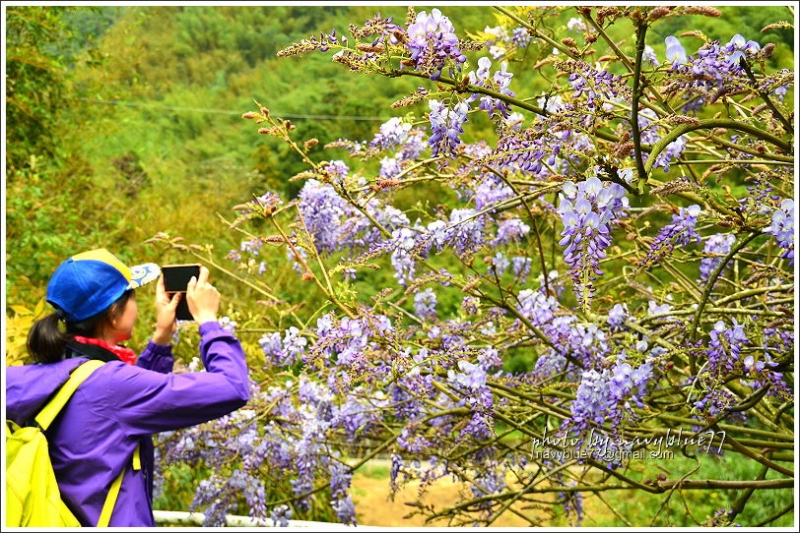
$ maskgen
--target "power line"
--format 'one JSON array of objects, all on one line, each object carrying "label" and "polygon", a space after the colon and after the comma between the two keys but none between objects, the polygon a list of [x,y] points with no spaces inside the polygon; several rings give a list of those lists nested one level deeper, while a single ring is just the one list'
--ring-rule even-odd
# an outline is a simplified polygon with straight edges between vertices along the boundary
[{"label": "power line", "polygon": [[[189,112],[209,114],[220,114],[241,116],[243,113],[240,111],[172,106],[115,100],[81,99],[93,103],[131,107],[138,107],[159,109],[180,112]],[[272,112],[281,118],[300,119],[327,120],[373,121],[379,121],[384,122],[393,117],[362,116],[344,115],[320,115],[298,114],[285,114]]]}]

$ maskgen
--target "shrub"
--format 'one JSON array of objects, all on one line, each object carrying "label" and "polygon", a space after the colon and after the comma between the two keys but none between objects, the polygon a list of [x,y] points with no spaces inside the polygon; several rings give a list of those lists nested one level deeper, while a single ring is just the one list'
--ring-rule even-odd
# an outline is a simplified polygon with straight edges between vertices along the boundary
[{"label": "shrub", "polygon": [[[399,114],[368,139],[342,139],[320,148],[314,139],[295,139],[294,126],[259,103],[244,115],[262,134],[284,140],[308,166],[292,179],[303,185],[292,199],[269,191],[238,207],[232,226],[247,233],[240,249],[229,254],[253,288],[266,298],[259,361],[253,365],[254,399],[248,409],[165,442],[161,460],[202,464],[214,473],[198,487],[194,505],[204,509],[210,524],[220,524],[224,513],[243,508],[260,518],[332,517],[353,525],[357,515],[348,491],[353,472],[375,456],[389,458],[392,489],[420,480],[422,493],[438,478],[451,477],[466,483],[462,501],[448,508],[411,507],[427,517],[449,517],[451,525],[490,524],[500,514],[514,512],[536,526],[549,514],[580,524],[584,495],[632,491],[657,499],[656,508],[681,513],[667,502],[700,491],[726,494],[725,505],[679,520],[711,525],[771,523],[792,512],[794,248],[792,71],[769,63],[775,46],[736,35],[717,41],[691,32],[652,42],[650,29],[685,16],[720,17],[715,7],[540,7],[496,8],[498,24],[471,35],[456,27],[442,11],[409,11],[404,22],[378,16],[350,28],[349,38],[333,30],[293,44],[277,55],[327,54],[351,74],[418,79],[419,89],[394,102]],[[262,265],[284,256],[297,272],[297,282],[275,294],[262,279]],[[719,458],[751,466],[733,480],[701,466]],[[773,514],[756,518],[746,512],[766,489],[778,494]],[[515,86],[518,73],[532,70],[539,81],[532,86]],[[329,157],[317,162],[310,155],[322,148]],[[466,135],[473,123],[492,127]]]}]

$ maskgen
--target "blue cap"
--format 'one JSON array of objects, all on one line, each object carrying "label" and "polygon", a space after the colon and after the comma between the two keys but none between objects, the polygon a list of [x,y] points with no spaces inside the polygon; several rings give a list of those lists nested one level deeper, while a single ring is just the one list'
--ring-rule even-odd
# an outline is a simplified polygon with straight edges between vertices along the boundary
[{"label": "blue cap", "polygon": [[151,263],[128,267],[106,249],[98,249],[76,255],[68,259],[61,264],[50,279],[47,289],[47,302],[54,306],[61,319],[71,322],[78,322],[98,314],[107,309],[128,290],[134,289],[158,279],[160,272],[158,265]]}]

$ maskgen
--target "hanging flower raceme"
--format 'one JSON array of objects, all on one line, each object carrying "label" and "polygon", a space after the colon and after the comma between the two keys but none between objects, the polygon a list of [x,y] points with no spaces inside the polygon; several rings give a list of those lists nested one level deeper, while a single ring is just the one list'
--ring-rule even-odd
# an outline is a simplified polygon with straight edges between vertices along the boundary
[{"label": "hanging flower raceme", "polygon": [[439,9],[433,8],[429,14],[424,11],[418,14],[414,23],[408,27],[408,47],[411,52],[411,59],[415,62],[416,70],[430,73],[431,80],[441,77],[442,70],[449,60],[455,63],[459,70],[467,58],[459,49],[458,42],[453,25],[447,17],[442,15]]},{"label": "hanging flower raceme", "polygon": [[692,243],[699,243],[702,239],[695,229],[698,217],[702,211],[699,205],[695,204],[685,208],[681,206],[678,213],[672,216],[672,221],[661,229],[653,241],[647,254],[641,265],[650,266],[672,252],[676,245],[686,246]]},{"label": "hanging flower raceme", "polygon": [[700,282],[704,283],[708,281],[714,271],[729,252],[736,239],[733,234],[717,234],[709,237],[706,241],[703,252],[707,255],[701,260],[700,267]]},{"label": "hanging flower raceme", "polygon": [[630,98],[630,91],[625,80],[622,76],[616,75],[607,70],[599,70],[582,61],[570,60],[556,65],[559,69],[569,72],[569,82],[574,90],[573,99],[585,99],[587,108],[592,111],[607,104],[606,101],[614,101],[620,98],[625,99]]},{"label": "hanging flower raceme", "polygon": [[483,440],[491,436],[492,419],[491,415],[493,403],[493,397],[487,385],[487,372],[483,365],[462,360],[457,363],[458,371],[452,369],[448,371],[448,381],[452,386],[463,398],[458,403],[469,408],[472,412],[472,419],[463,430],[462,437],[470,436],[479,440]]},{"label": "hanging flower raceme", "polygon": [[741,353],[743,346],[749,342],[744,331],[744,326],[738,323],[736,319],[732,318],[730,327],[727,327],[722,320],[716,322],[710,333],[710,338],[709,347],[706,353],[708,358],[709,370],[712,375],[718,375],[722,372],[728,373],[732,371],[737,362],[741,359]]},{"label": "hanging flower raceme", "polygon": [[430,110],[429,119],[431,123],[431,135],[428,141],[434,156],[441,154],[452,156],[456,154],[456,149],[462,142],[459,136],[463,133],[463,125],[467,120],[467,114],[470,106],[465,102],[460,102],[451,109],[444,104],[436,100],[429,100]]},{"label": "hanging flower raceme", "polygon": [[[645,396],[647,384],[652,376],[653,369],[651,363],[644,363],[635,368],[629,363],[620,359],[613,368],[598,371],[593,369],[584,371],[575,398],[571,406],[572,417],[566,421],[564,428],[582,438],[592,435],[592,440],[587,442],[589,449],[585,450],[594,458],[601,459],[620,441],[618,430],[625,418],[637,418],[632,406],[642,407],[641,398]],[[606,427],[609,431],[608,439],[598,439],[592,432],[592,427],[601,428],[598,434],[603,434]],[[615,459],[607,466],[614,468],[621,465],[619,459]]]},{"label": "hanging flower raceme", "polygon": [[[493,77],[490,71],[492,63],[488,57],[483,57],[478,60],[478,70],[469,72],[470,83],[476,86],[488,88],[505,95],[514,97],[515,93],[508,88],[513,74],[507,71],[508,64],[505,60],[501,64],[501,68],[495,72]],[[480,104],[479,108],[486,111],[490,116],[498,113],[507,118],[511,114],[511,109],[508,104],[497,98],[486,95],[480,96]],[[479,98],[477,94],[472,94],[468,101],[473,101]]]},{"label": "hanging flower raceme", "polygon": [[789,260],[789,265],[793,267],[794,249],[794,201],[791,199],[784,199],[781,203],[779,208],[774,211],[772,217],[772,223],[763,230],[770,235],[774,236],[779,246],[784,250],[781,257]]},{"label": "hanging flower raceme", "polygon": [[611,245],[611,229],[627,213],[628,201],[624,188],[617,184],[611,183],[604,187],[602,182],[595,176],[577,184],[570,181],[565,182],[562,187],[563,196],[558,208],[564,227],[559,245],[565,246],[564,259],[570,267],[575,287],[575,292],[580,302],[587,303],[591,300],[592,282],[603,273],[599,266],[600,261],[606,257],[606,249]]}]

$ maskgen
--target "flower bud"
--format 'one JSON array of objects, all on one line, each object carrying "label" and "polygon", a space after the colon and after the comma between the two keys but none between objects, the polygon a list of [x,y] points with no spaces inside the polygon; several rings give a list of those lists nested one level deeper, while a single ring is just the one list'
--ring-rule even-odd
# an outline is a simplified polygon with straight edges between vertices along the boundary
[{"label": "flower bud", "polygon": [[672,8],[667,6],[659,6],[650,12],[647,17],[647,20],[651,22],[666,16],[671,12]]}]

